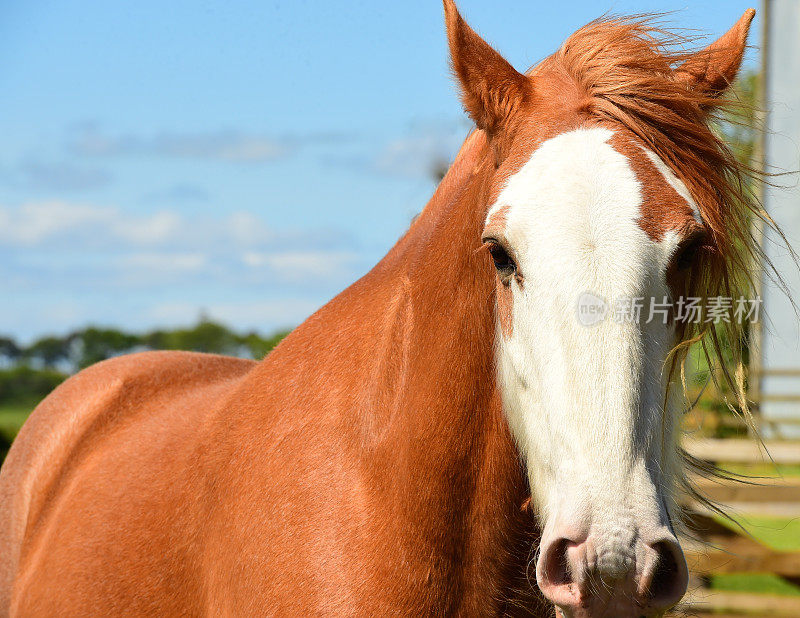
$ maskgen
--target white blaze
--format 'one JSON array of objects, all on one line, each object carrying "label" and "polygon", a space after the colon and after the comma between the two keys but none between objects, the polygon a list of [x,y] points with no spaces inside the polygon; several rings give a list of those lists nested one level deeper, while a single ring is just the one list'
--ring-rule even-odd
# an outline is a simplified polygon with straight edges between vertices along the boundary
[{"label": "white blaze", "polygon": [[[679,240],[675,233],[666,233],[661,242],[652,241],[640,226],[642,188],[627,158],[610,146],[611,130],[587,127],[562,134],[542,144],[523,167],[510,178],[487,216],[508,205],[504,234],[515,255],[524,281],[512,280],[513,327],[507,338],[498,332],[498,370],[504,405],[512,431],[526,459],[534,500],[547,523],[556,518],[577,518],[593,529],[602,527],[625,546],[625,522],[632,517],[664,522],[664,502],[670,503],[671,493],[664,480],[678,470],[674,444],[677,413],[664,415],[665,373],[663,363],[674,342],[674,331],[658,314],[648,325],[649,299],[669,296],[664,272]],[[616,304],[644,297],[640,321],[617,321]],[[607,305],[603,318],[579,319],[578,302],[588,298]],[[689,196],[677,178],[664,176],[680,195]]]}]

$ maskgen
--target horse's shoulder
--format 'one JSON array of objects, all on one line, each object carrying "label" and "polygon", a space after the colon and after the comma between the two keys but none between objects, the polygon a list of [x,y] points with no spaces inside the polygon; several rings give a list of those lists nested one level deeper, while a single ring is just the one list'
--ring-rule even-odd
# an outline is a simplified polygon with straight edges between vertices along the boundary
[{"label": "horse's shoulder", "polygon": [[[69,378],[36,407],[13,444],[0,475],[0,553],[5,550],[8,559],[0,561],[0,603],[9,601],[11,580],[18,571],[24,538],[31,549],[27,562],[32,574],[40,567],[34,547],[54,533],[79,542],[84,534],[118,533],[119,538],[136,535],[132,528],[138,520],[129,512],[147,502],[150,515],[168,521],[156,499],[169,500],[168,487],[189,482],[185,462],[194,444],[193,437],[208,416],[214,413],[256,362],[214,355],[182,352],[147,352],[123,356],[98,363]],[[108,512],[101,517],[92,505],[124,486],[128,502],[102,504],[116,512],[116,520]],[[88,529],[88,521],[78,522],[65,517],[59,505],[69,503],[81,513],[93,513],[96,526]]]},{"label": "horse's shoulder", "polygon": [[68,461],[80,459],[104,445],[113,445],[112,436],[120,431],[149,431],[151,438],[156,438],[154,432],[164,434],[164,439],[182,433],[189,433],[215,405],[237,386],[240,380],[257,364],[253,361],[208,354],[173,351],[137,353],[113,358],[93,365],[68,378],[39,404],[26,421],[14,442],[3,466],[3,481],[9,482],[10,477],[17,479],[10,484],[27,486],[28,491],[48,480],[41,475],[50,476]]},{"label": "horse's shoulder", "polygon": [[46,424],[49,432],[54,429],[54,423],[70,422],[70,418],[80,417],[85,418],[108,407],[125,403],[126,407],[149,400],[164,401],[178,392],[240,378],[256,365],[254,361],[216,355],[177,351],[135,353],[106,360],[93,365],[70,377],[43,400],[30,416],[19,437],[23,437],[29,427]]},{"label": "horse's shoulder", "polygon": [[82,388],[106,384],[110,381],[121,381],[129,385],[144,383],[151,387],[156,386],[168,388],[172,385],[194,382],[205,383],[242,376],[258,364],[255,361],[233,357],[195,352],[175,351],[146,351],[112,358],[93,365],[74,375],[65,382],[65,386],[71,383]]},{"label": "horse's shoulder", "polygon": [[42,451],[43,442],[56,442],[63,446],[70,441],[67,436],[108,430],[110,426],[140,413],[154,414],[169,413],[179,400],[202,392],[228,390],[230,384],[245,375],[257,364],[253,361],[209,354],[175,351],[143,352],[108,359],[91,366],[70,377],[39,404],[24,425],[14,445],[21,447],[24,443],[35,442],[38,453]]}]

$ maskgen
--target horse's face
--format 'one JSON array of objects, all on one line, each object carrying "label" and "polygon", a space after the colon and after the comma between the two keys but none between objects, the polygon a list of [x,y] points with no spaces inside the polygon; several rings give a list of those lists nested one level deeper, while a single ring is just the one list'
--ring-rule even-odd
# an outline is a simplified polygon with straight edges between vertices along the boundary
[{"label": "horse's face", "polygon": [[[677,342],[675,325],[665,302],[674,298],[706,229],[688,188],[626,126],[585,113],[587,94],[569,78],[546,63],[529,76],[518,73],[462,21],[451,1],[444,1],[454,69],[461,82],[466,109],[488,137],[495,170],[486,188],[488,212],[483,237],[496,267],[497,359],[499,385],[508,422],[527,464],[533,502],[544,528],[536,571],[541,591],[568,616],[649,616],[662,613],[684,595],[689,577],[673,526],[675,485],[681,473],[677,434],[680,406],[669,398],[670,352]],[[685,87],[719,91],[720,83],[734,79],[752,15],[748,14],[701,58],[699,70],[688,64]]]},{"label": "horse's face", "polygon": [[[509,176],[488,214],[483,236],[495,261],[498,320],[497,356],[500,386],[507,418],[527,463],[533,499],[544,526],[536,579],[549,598],[563,607],[581,604],[582,584],[597,574],[609,587],[618,589],[623,607],[631,598],[647,599],[646,606],[664,608],[683,596],[687,581],[686,566],[671,523],[672,480],[680,472],[675,433],[680,409],[666,401],[667,356],[675,343],[675,327],[659,303],[672,296],[669,283],[691,259],[690,250],[702,229],[687,191],[660,160],[619,132],[595,126],[575,129],[544,141],[518,171]],[[613,615],[625,615],[625,608],[612,610]]]}]

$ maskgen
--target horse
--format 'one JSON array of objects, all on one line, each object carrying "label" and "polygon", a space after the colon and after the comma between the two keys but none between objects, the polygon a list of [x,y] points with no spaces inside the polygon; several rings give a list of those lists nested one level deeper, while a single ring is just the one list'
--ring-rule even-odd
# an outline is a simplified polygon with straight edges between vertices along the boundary
[{"label": "horse", "polygon": [[[739,291],[755,248],[748,235],[748,213],[758,213],[742,179],[746,172],[710,125],[742,61],[753,9],[710,46],[691,52],[647,17],[604,17],[575,31],[556,52],[525,73],[518,72],[465,22],[452,0],[443,0],[450,59],[466,112],[475,125],[431,199],[393,248],[372,270],[312,315],[260,362],[187,352],[144,352],[103,361],[69,378],[35,409],[11,448],[0,475],[0,614],[15,616],[166,615],[173,616],[410,615],[618,617],[660,616],[681,600],[687,587],[687,566],[678,539],[681,515],[677,496],[687,477],[679,427],[685,401],[679,385],[681,355],[697,340],[714,349],[715,329],[640,316],[611,320],[612,299],[708,297]],[[586,322],[579,300],[587,297],[609,309]]]}]

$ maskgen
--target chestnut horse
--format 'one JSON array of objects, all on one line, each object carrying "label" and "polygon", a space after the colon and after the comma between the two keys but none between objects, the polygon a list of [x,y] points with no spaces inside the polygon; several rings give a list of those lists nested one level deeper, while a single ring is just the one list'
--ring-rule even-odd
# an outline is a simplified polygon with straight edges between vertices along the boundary
[{"label": "chestnut horse", "polygon": [[674,319],[579,320],[576,302],[588,291],[595,300],[731,292],[748,249],[740,167],[708,124],[742,59],[752,10],[715,43],[690,55],[671,45],[670,35],[639,18],[601,18],[573,34],[558,51],[526,74],[518,72],[463,22],[452,0],[444,1],[451,60],[467,112],[477,125],[423,212],[378,266],[299,326],[261,362],[182,352],[146,352],[102,362],[70,378],[36,409],[13,444],[0,476],[0,614],[22,616],[552,615],[555,607],[566,616],[655,616],[677,603],[687,588],[687,567],[675,534],[679,519],[675,496],[685,474],[677,433],[684,400],[674,396],[674,352],[696,336]]}]

